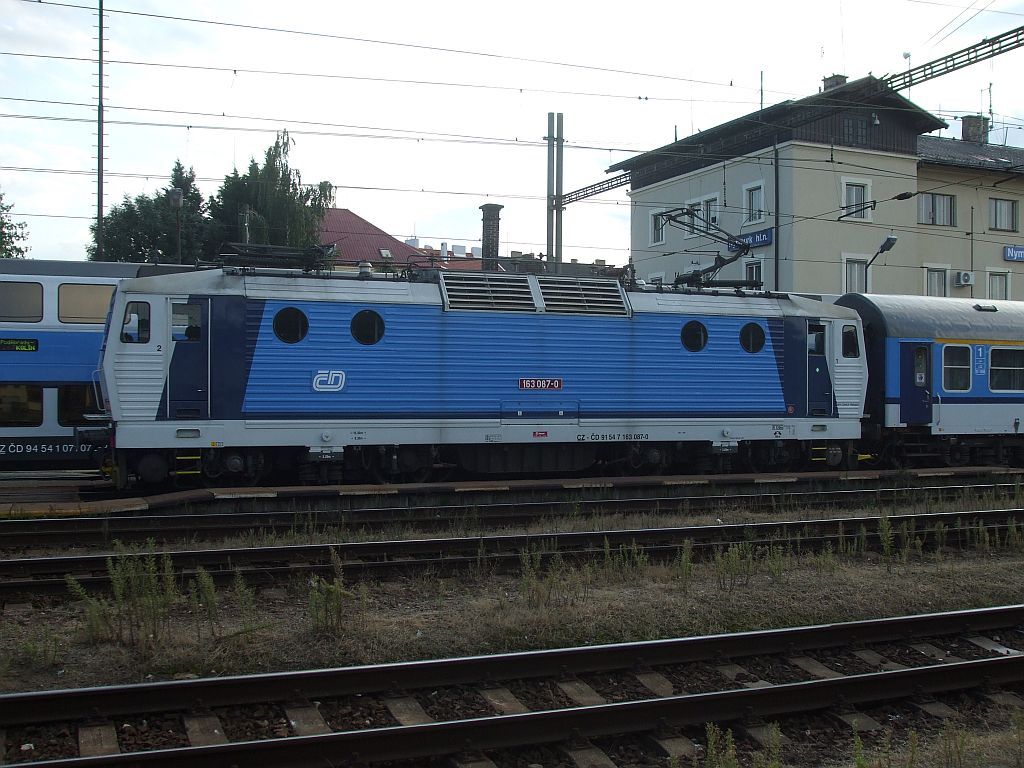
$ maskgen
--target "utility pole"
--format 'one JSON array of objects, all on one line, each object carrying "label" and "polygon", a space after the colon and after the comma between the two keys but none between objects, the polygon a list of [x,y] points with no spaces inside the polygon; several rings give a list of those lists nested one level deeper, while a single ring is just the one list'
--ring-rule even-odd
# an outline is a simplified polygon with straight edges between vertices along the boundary
[{"label": "utility pole", "polygon": [[103,53],[104,31],[103,0],[98,0],[98,100],[97,123],[97,208],[95,238],[96,244],[96,260],[102,261],[104,248],[103,214],[104,208],[104,182],[103,173],[104,139],[103,77]]},{"label": "utility pole", "polygon": [[563,218],[564,206],[562,201],[563,191],[563,170],[564,166],[563,157],[564,138],[563,131],[563,113],[557,113],[556,136],[556,142],[555,195],[554,199],[555,209],[555,274],[561,274],[562,256],[562,248]]},{"label": "utility pole", "polygon": [[562,257],[562,215],[564,210],[563,195],[563,113],[548,113],[548,130],[546,138],[548,149],[547,166],[547,254],[549,262],[553,264],[554,274],[560,273]]},{"label": "utility pole", "polygon": [[555,156],[555,114],[549,111],[547,133],[545,137],[547,144],[547,185],[546,218],[547,233],[546,242],[546,254],[549,262],[554,260],[554,206],[555,184],[554,180]]}]

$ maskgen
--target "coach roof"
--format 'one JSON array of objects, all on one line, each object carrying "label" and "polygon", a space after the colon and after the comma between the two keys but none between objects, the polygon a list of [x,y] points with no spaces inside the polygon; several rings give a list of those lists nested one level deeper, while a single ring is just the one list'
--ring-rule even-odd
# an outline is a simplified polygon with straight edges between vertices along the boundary
[{"label": "coach roof", "polygon": [[975,299],[911,296],[846,294],[837,300],[837,304],[856,309],[866,324],[874,324],[883,329],[888,338],[930,338],[1005,340],[1024,340],[1024,304],[1018,302]]}]

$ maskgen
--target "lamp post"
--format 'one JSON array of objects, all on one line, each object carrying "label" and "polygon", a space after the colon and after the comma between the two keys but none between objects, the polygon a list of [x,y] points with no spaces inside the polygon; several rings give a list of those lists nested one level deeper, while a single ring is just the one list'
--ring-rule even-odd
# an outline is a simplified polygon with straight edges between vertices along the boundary
[{"label": "lamp post", "polygon": [[183,190],[179,188],[172,188],[168,193],[168,198],[170,206],[175,210],[176,216],[176,255],[177,253],[176,263],[181,264],[181,211],[183,204]]},{"label": "lamp post", "polygon": [[898,237],[894,234],[889,234],[880,245],[876,252],[869,261],[865,269],[865,277],[867,272],[867,271],[875,260],[879,255],[888,251],[896,244]]}]

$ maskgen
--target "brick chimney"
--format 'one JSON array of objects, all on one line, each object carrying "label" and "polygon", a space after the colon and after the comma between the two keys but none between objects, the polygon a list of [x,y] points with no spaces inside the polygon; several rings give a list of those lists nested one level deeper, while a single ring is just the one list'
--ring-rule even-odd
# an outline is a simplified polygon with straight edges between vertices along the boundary
[{"label": "brick chimney", "polygon": [[823,91],[828,91],[844,85],[847,83],[847,76],[838,74],[833,74],[833,75],[823,78]]},{"label": "brick chimney", "polygon": [[482,228],[482,269],[487,270],[496,270],[498,265],[499,231],[499,213],[503,206],[499,204],[485,204],[479,207],[483,211]]},{"label": "brick chimney", "polygon": [[965,115],[961,117],[962,131],[962,140],[980,144],[986,144],[989,130],[989,118],[981,115]]}]

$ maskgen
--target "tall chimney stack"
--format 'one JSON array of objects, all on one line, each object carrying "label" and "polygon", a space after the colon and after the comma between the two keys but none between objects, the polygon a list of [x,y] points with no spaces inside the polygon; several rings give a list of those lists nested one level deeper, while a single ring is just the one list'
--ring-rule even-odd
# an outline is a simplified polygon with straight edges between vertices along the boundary
[{"label": "tall chimney stack", "polygon": [[833,74],[833,75],[823,78],[823,91],[828,91],[837,88],[846,84],[848,79],[847,76],[839,74]]},{"label": "tall chimney stack", "polygon": [[989,130],[989,118],[981,115],[965,115],[961,117],[962,131],[962,140],[980,144],[986,144]]},{"label": "tall chimney stack", "polygon": [[479,207],[483,211],[482,228],[482,270],[497,270],[498,264],[498,253],[500,232],[499,227],[499,213],[503,205],[491,203]]}]

